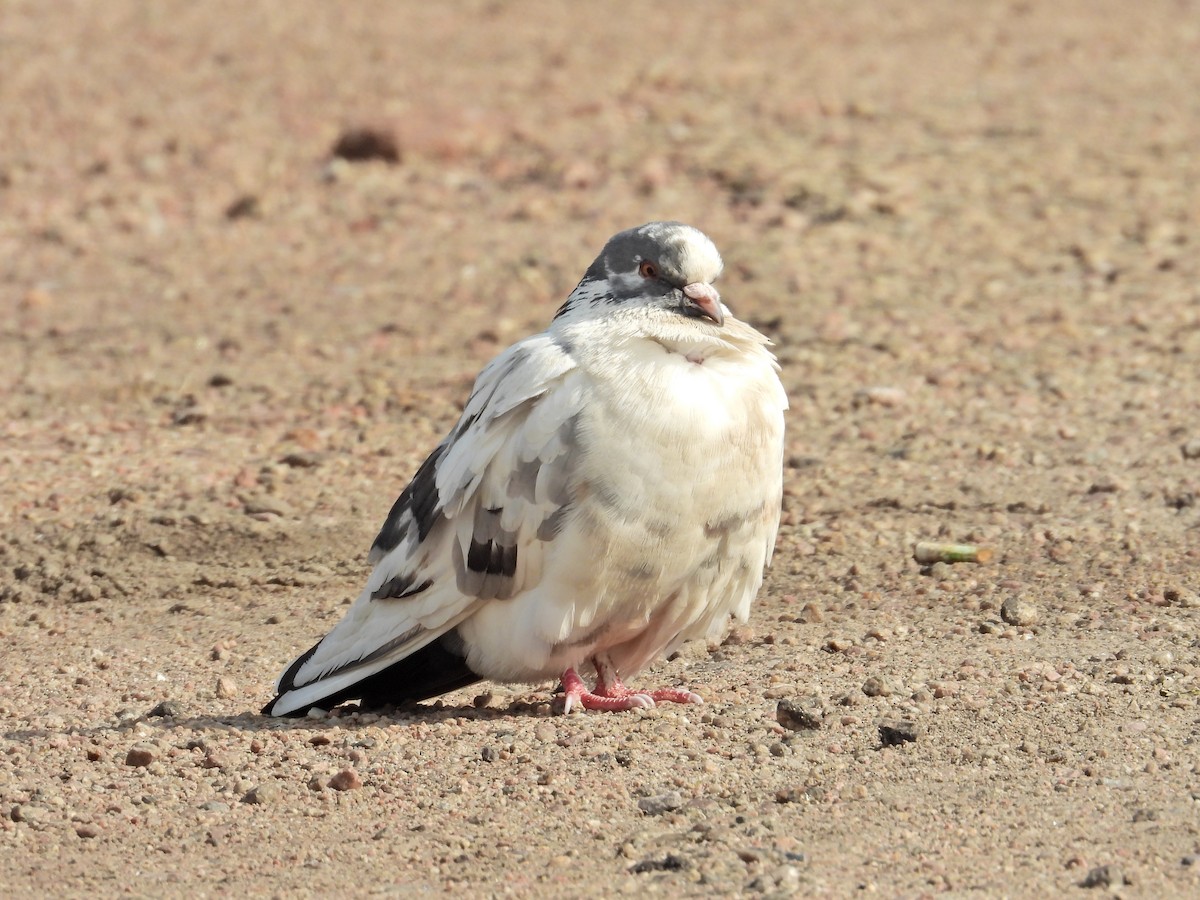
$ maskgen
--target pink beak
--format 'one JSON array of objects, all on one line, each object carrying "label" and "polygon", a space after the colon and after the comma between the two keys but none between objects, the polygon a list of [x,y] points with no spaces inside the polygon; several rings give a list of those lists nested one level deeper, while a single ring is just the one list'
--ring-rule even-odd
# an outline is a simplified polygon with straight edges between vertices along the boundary
[{"label": "pink beak", "polygon": [[724,317],[719,295],[715,288],[709,284],[697,282],[686,285],[682,289],[683,293],[697,309],[719,326],[723,325]]}]

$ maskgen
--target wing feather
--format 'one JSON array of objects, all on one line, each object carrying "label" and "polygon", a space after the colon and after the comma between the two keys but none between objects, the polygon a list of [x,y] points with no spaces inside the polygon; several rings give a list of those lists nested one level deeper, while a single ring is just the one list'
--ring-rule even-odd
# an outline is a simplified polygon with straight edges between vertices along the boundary
[{"label": "wing feather", "polygon": [[361,595],[336,627],[280,677],[274,712],[283,715],[344,690],[414,653],[457,626],[485,602],[501,602],[536,585],[542,576],[545,546],[555,539],[567,510],[567,485],[578,462],[579,447],[574,430],[582,394],[579,374],[571,357],[549,336],[542,333],[515,345],[483,369],[456,426],[423,464],[397,500],[367,557],[375,566]]}]

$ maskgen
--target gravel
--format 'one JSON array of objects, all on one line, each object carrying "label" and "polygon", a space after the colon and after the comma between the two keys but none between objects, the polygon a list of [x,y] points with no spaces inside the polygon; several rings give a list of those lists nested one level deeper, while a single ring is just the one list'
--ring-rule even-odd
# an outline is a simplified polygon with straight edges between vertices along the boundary
[{"label": "gravel", "polygon": [[676,791],[671,791],[665,793],[640,799],[637,804],[638,808],[648,816],[657,816],[679,809],[684,805],[684,801],[680,793]]},{"label": "gravel", "polygon": [[1014,596],[1006,598],[1001,607],[1000,614],[1004,622],[1018,626],[1026,627],[1036,624],[1039,620],[1039,611],[1037,605],[1027,598],[1020,596]]},{"label": "gravel", "polygon": [[[0,512],[0,885],[17,896],[371,894],[568,896],[797,894],[1065,896],[1102,862],[1120,866],[1122,894],[1200,896],[1195,837],[1194,732],[1200,698],[1197,431],[1200,147],[1198,26],[1175,6],[1095,0],[991,5],[978,16],[957,3],[757,4],[745,15],[713,14],[670,0],[635,21],[573,5],[474,4],[465,12],[434,4],[155,4],[116,0],[83,17],[74,4],[6,4],[2,22],[0,198],[0,467],[5,487]],[[771,337],[790,403],[780,531],[762,594],[729,642],[697,640],[627,680],[635,686],[689,685],[706,703],[623,715],[554,715],[554,684],[476,686],[412,708],[267,720],[258,714],[283,666],[327,631],[363,587],[366,549],[402,486],[454,422],[477,371],[508,344],[544,326],[609,234],[654,216],[690,220],[712,234],[725,256],[722,298]],[[987,563],[915,565],[909,551],[921,540],[996,549]],[[349,129],[380,130],[396,150],[353,162],[330,154]],[[879,753],[889,719],[916,724],[915,741]],[[1013,596],[1034,604],[1036,623],[1003,610]],[[639,802],[674,794],[681,805],[648,814]],[[348,769],[362,786],[331,786]]]}]

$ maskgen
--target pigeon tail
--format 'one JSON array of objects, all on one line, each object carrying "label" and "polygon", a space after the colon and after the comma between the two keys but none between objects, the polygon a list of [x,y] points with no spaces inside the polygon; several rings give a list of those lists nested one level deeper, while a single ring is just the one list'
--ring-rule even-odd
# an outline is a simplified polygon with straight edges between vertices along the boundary
[{"label": "pigeon tail", "polygon": [[325,685],[320,681],[299,687],[283,690],[261,710],[264,715],[295,717],[305,716],[312,708],[328,710],[346,701],[359,700],[364,708],[425,700],[478,682],[483,678],[469,668],[461,652],[456,652],[460,643],[456,631],[446,635],[387,667],[345,686],[335,684]]}]

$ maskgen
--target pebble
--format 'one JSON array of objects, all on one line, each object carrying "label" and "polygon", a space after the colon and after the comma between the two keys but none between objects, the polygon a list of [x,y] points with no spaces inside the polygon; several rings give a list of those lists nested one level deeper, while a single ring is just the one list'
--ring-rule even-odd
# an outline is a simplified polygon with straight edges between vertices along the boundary
[{"label": "pebble", "polygon": [[808,602],[802,608],[798,620],[803,623],[819,623],[824,621],[824,615],[820,607],[815,602]]},{"label": "pebble", "polygon": [[183,713],[183,706],[179,701],[173,700],[163,700],[155,706],[147,713],[147,717],[179,718]]},{"label": "pebble", "polygon": [[394,130],[383,126],[360,126],[348,128],[340,134],[331,151],[332,157],[352,162],[377,160],[392,164],[399,163],[401,158],[400,147]]},{"label": "pebble", "polygon": [[1184,459],[1200,459],[1200,438],[1186,441],[1181,447],[1181,451]]},{"label": "pebble", "polygon": [[679,871],[688,868],[687,860],[674,854],[668,854],[662,859],[644,859],[630,867],[629,872],[635,874],[664,871]]},{"label": "pebble", "polygon": [[76,833],[80,838],[87,839],[98,837],[100,831],[99,827],[91,823],[82,823],[77,825],[75,829]]},{"label": "pebble", "polygon": [[243,796],[242,802],[254,805],[266,805],[276,803],[280,798],[281,792],[278,786],[272,782],[266,782],[249,789]]},{"label": "pebble", "polygon": [[822,723],[821,718],[817,715],[801,707],[797,702],[785,699],[778,703],[776,711],[776,718],[779,724],[790,731],[802,731],[819,729]]},{"label": "pebble", "polygon": [[685,804],[682,797],[678,791],[672,791],[662,794],[643,798],[638,801],[638,807],[644,814],[654,816],[661,815],[667,812],[681,808]]},{"label": "pebble", "polygon": [[220,699],[230,699],[235,698],[238,694],[238,685],[233,679],[223,676],[218,678],[216,686],[216,696]]},{"label": "pebble", "polygon": [[41,822],[45,819],[46,814],[45,810],[35,806],[17,804],[13,806],[10,812],[10,819],[14,822],[23,822],[29,824],[35,824]]},{"label": "pebble", "polygon": [[1119,888],[1129,883],[1120,869],[1113,865],[1103,865],[1092,868],[1080,883],[1081,888]]},{"label": "pebble", "polygon": [[1005,600],[1000,610],[1001,618],[1009,624],[1019,626],[1030,626],[1037,623],[1039,616],[1038,608],[1033,602],[1020,595],[1011,596]]},{"label": "pebble", "polygon": [[150,744],[144,743],[139,743],[130,748],[126,756],[125,763],[127,766],[140,767],[145,767],[150,765],[157,757],[158,753],[157,748]]},{"label": "pebble", "polygon": [[330,778],[329,787],[337,791],[346,791],[360,788],[363,784],[361,778],[355,769],[351,768],[345,768],[340,771]]},{"label": "pebble", "polygon": [[895,691],[889,680],[883,676],[871,676],[863,683],[862,688],[863,693],[870,697],[888,697],[893,695]]},{"label": "pebble", "polygon": [[892,720],[879,724],[879,733],[882,747],[895,746],[905,743],[917,741],[920,731],[916,724],[907,720]]},{"label": "pebble", "polygon": [[205,759],[201,762],[201,766],[206,769],[219,769],[226,770],[230,768],[229,761],[222,755],[211,751],[206,754]]}]

